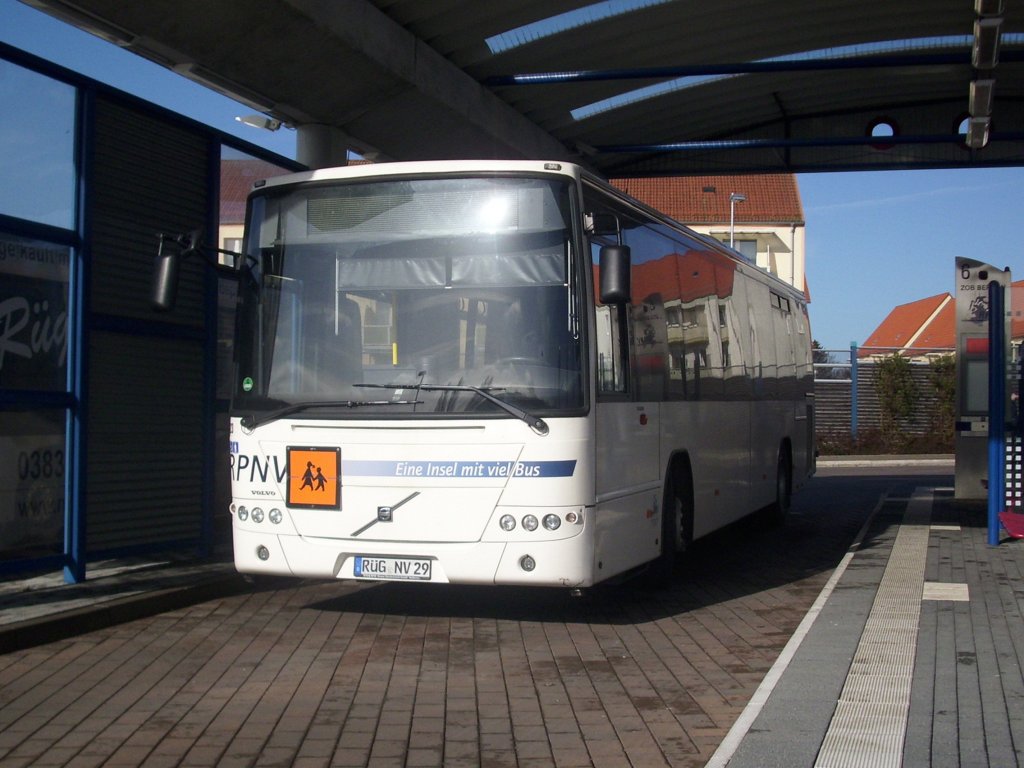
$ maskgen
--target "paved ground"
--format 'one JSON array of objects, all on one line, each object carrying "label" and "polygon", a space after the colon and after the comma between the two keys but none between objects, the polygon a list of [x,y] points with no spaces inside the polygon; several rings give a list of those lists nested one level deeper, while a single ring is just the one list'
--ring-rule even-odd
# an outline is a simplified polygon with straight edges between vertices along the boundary
[{"label": "paved ground", "polygon": [[[0,697],[0,765],[618,766],[811,765],[821,763],[833,713],[844,709],[848,673],[858,668],[888,563],[904,548],[904,531],[918,530],[907,509],[924,509],[914,489],[927,489],[929,520],[961,528],[928,529],[918,548],[922,581],[968,584],[969,601],[920,600],[912,694],[903,711],[905,765],[1015,765],[1021,763],[1024,726],[1018,647],[1024,650],[1019,542],[986,548],[980,505],[953,505],[942,490],[952,479],[930,468],[826,469],[796,501],[791,521],[781,530],[751,520],[699,543],[671,589],[652,590],[639,583],[593,590],[580,600],[560,591],[295,582],[243,589],[223,566],[208,566],[191,581],[209,589],[162,611],[162,601],[179,593],[150,574],[150,600],[118,597],[113,586],[101,591],[112,626],[76,635],[64,621],[63,638],[33,646],[25,632],[46,630],[46,617],[20,618],[39,597],[70,589],[46,585],[0,595],[6,626],[1,626]],[[123,606],[149,604],[138,613],[137,619]]]},{"label": "paved ground", "polygon": [[[1022,542],[1006,539],[997,547],[987,547],[987,517],[984,503],[954,503],[950,488],[917,485],[913,496],[904,497],[899,487],[882,499],[843,571],[767,700],[728,761],[714,763],[735,768],[782,766],[1016,766],[1024,764],[1024,692],[1020,662],[1024,644],[1024,624],[1019,603],[1024,595]],[[898,592],[903,590],[908,598],[900,603]]]}]

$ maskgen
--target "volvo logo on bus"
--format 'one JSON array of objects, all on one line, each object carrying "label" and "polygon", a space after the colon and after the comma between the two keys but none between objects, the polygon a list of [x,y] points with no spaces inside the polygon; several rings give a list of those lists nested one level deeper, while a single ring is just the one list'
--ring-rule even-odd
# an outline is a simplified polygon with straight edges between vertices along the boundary
[{"label": "volvo logo on bus", "polygon": [[420,491],[415,491],[400,501],[392,505],[388,506],[377,506],[377,517],[369,521],[367,524],[350,534],[353,537],[358,536],[379,522],[393,522],[393,511],[420,495]]}]

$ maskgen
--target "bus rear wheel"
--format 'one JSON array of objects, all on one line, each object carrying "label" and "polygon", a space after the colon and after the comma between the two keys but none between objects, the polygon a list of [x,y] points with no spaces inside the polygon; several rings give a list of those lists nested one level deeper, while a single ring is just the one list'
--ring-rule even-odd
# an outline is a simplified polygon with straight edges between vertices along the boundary
[{"label": "bus rear wheel", "polygon": [[779,524],[783,524],[789,515],[792,497],[792,465],[786,445],[780,448],[777,462],[776,485],[776,499],[769,508],[769,516],[772,522]]}]

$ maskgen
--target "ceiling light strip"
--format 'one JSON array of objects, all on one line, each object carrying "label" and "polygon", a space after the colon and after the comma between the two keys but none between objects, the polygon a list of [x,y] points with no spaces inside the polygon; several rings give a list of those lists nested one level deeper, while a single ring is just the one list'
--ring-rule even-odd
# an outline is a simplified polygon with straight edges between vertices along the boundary
[{"label": "ceiling light strip", "polygon": [[[955,52],[864,55],[843,57],[785,58],[739,63],[704,64],[594,70],[559,71],[489,76],[482,81],[485,86],[514,86],[638,79],[662,79],[672,77],[691,77],[709,75],[722,75],[854,69],[884,68],[914,66],[945,66],[971,63],[971,54],[968,50]],[[1001,59],[1012,62],[1024,62],[1024,50],[1000,51]],[[1024,34],[1003,35],[1003,43],[1024,44]]]},{"label": "ceiling light strip", "polygon": [[666,3],[673,0],[605,0],[596,3],[523,25],[487,38],[485,42],[492,54],[499,54],[542,39],[630,13]]},{"label": "ceiling light strip", "polygon": [[[827,137],[803,139],[735,139],[701,140],[662,143],[601,145],[593,148],[600,153],[643,153],[732,150],[776,148],[803,148],[822,147],[896,145],[964,143],[963,134],[941,134],[939,135],[891,136]],[[990,136],[990,140],[1007,141],[1024,141],[1024,132],[1004,132]]]}]

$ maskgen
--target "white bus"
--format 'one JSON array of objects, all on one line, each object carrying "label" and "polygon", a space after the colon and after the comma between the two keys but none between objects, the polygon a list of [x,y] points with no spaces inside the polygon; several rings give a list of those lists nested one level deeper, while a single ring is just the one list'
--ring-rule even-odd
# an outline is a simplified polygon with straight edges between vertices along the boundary
[{"label": "white bus", "polygon": [[569,163],[475,161],[373,164],[287,175],[259,183],[249,197],[236,336],[236,377],[230,436],[234,557],[239,572],[321,578],[586,587],[647,568],[668,578],[674,559],[696,539],[763,507],[784,516],[792,494],[814,471],[811,341],[804,296],[717,242],[688,230]]}]

